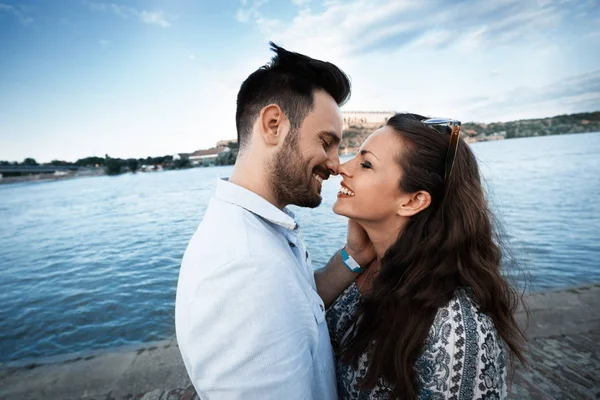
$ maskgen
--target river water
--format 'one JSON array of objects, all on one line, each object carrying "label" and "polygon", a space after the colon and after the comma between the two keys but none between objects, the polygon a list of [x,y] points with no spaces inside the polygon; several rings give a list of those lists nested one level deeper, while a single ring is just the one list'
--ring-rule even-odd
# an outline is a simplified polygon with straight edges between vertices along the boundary
[{"label": "river water", "polygon": [[[85,352],[164,339],[174,335],[174,303],[179,264],[188,242],[201,219],[218,177],[229,175],[232,167],[215,167],[156,173],[142,173],[37,183],[0,185],[0,322],[0,362],[31,359],[75,352]],[[521,265],[529,273],[532,291],[600,281],[600,133],[529,138],[472,144],[472,148],[478,157],[494,209],[503,222],[509,243]],[[333,252],[344,243],[346,220],[330,211],[341,179],[333,176],[323,187],[323,204],[315,210],[292,208],[301,224],[315,267],[323,266]]]}]

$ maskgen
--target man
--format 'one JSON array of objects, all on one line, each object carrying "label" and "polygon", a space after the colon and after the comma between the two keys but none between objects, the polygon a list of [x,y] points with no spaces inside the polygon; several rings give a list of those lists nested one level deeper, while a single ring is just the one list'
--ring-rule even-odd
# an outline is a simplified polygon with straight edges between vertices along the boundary
[{"label": "man", "polygon": [[237,100],[236,124],[240,151],[230,180],[219,180],[202,222],[190,242],[183,259],[177,291],[176,310],[176,329],[178,342],[186,368],[201,399],[309,399],[328,400],[337,398],[334,363],[325,317],[325,308],[357,275],[360,267],[375,257],[365,232],[350,224],[346,248],[335,254],[327,266],[314,274],[309,257],[293,215],[285,207],[290,204],[306,207],[317,207],[321,201],[321,184],[339,167],[338,146],[341,140],[342,120],[339,106],[351,95],[349,78],[335,65],[290,52],[271,43],[275,55],[271,62],[251,74],[241,86]]}]

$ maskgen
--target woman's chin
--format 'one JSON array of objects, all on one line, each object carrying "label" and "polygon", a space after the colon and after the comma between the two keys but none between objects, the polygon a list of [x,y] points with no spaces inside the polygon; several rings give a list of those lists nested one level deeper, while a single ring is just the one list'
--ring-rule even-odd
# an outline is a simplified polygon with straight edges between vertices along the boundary
[{"label": "woman's chin", "polygon": [[334,213],[342,216],[349,217],[348,213],[346,212],[345,207],[339,204],[339,200],[335,202],[332,208],[332,209]]}]

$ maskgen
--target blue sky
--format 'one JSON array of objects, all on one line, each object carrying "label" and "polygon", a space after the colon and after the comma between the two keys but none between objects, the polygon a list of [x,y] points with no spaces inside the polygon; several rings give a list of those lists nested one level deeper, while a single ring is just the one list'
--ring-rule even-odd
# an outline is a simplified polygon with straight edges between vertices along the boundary
[{"label": "blue sky", "polygon": [[72,160],[86,156],[141,157],[187,152],[212,146],[218,139],[235,138],[235,99],[239,86],[248,74],[270,59],[269,39],[287,48],[336,63],[351,76],[354,94],[343,110],[380,110],[409,111],[470,121],[492,122],[600,110],[600,2],[583,0],[502,0],[488,1],[400,0],[379,1],[255,0],[227,1],[190,0],[109,2],[85,0],[25,1],[0,0],[0,160],[20,160],[31,156],[42,162],[57,159]]}]

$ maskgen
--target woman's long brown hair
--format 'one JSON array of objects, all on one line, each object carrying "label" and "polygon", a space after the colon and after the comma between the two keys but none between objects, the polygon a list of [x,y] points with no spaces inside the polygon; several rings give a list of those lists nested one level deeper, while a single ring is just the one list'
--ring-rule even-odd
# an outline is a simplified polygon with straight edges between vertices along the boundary
[{"label": "woman's long brown hair", "polygon": [[345,362],[355,364],[366,350],[368,357],[368,368],[366,376],[359,384],[364,388],[374,387],[382,376],[394,389],[395,398],[417,400],[419,385],[413,366],[421,352],[437,311],[451,300],[457,288],[469,288],[473,299],[484,314],[491,318],[497,331],[507,345],[512,365],[516,357],[523,363],[524,333],[515,320],[515,312],[522,300],[522,295],[501,273],[502,259],[501,242],[484,194],[476,158],[468,146],[461,139],[451,176],[444,182],[444,167],[450,129],[429,127],[420,122],[424,117],[413,114],[398,114],[388,120],[387,125],[395,129],[404,146],[403,153],[396,158],[403,172],[399,187],[401,191],[408,193],[423,191],[430,193],[433,201],[428,208],[410,218],[397,240],[387,251],[381,261],[381,271],[374,282],[372,291],[364,297],[358,309],[354,330],[341,345],[341,355]]}]

